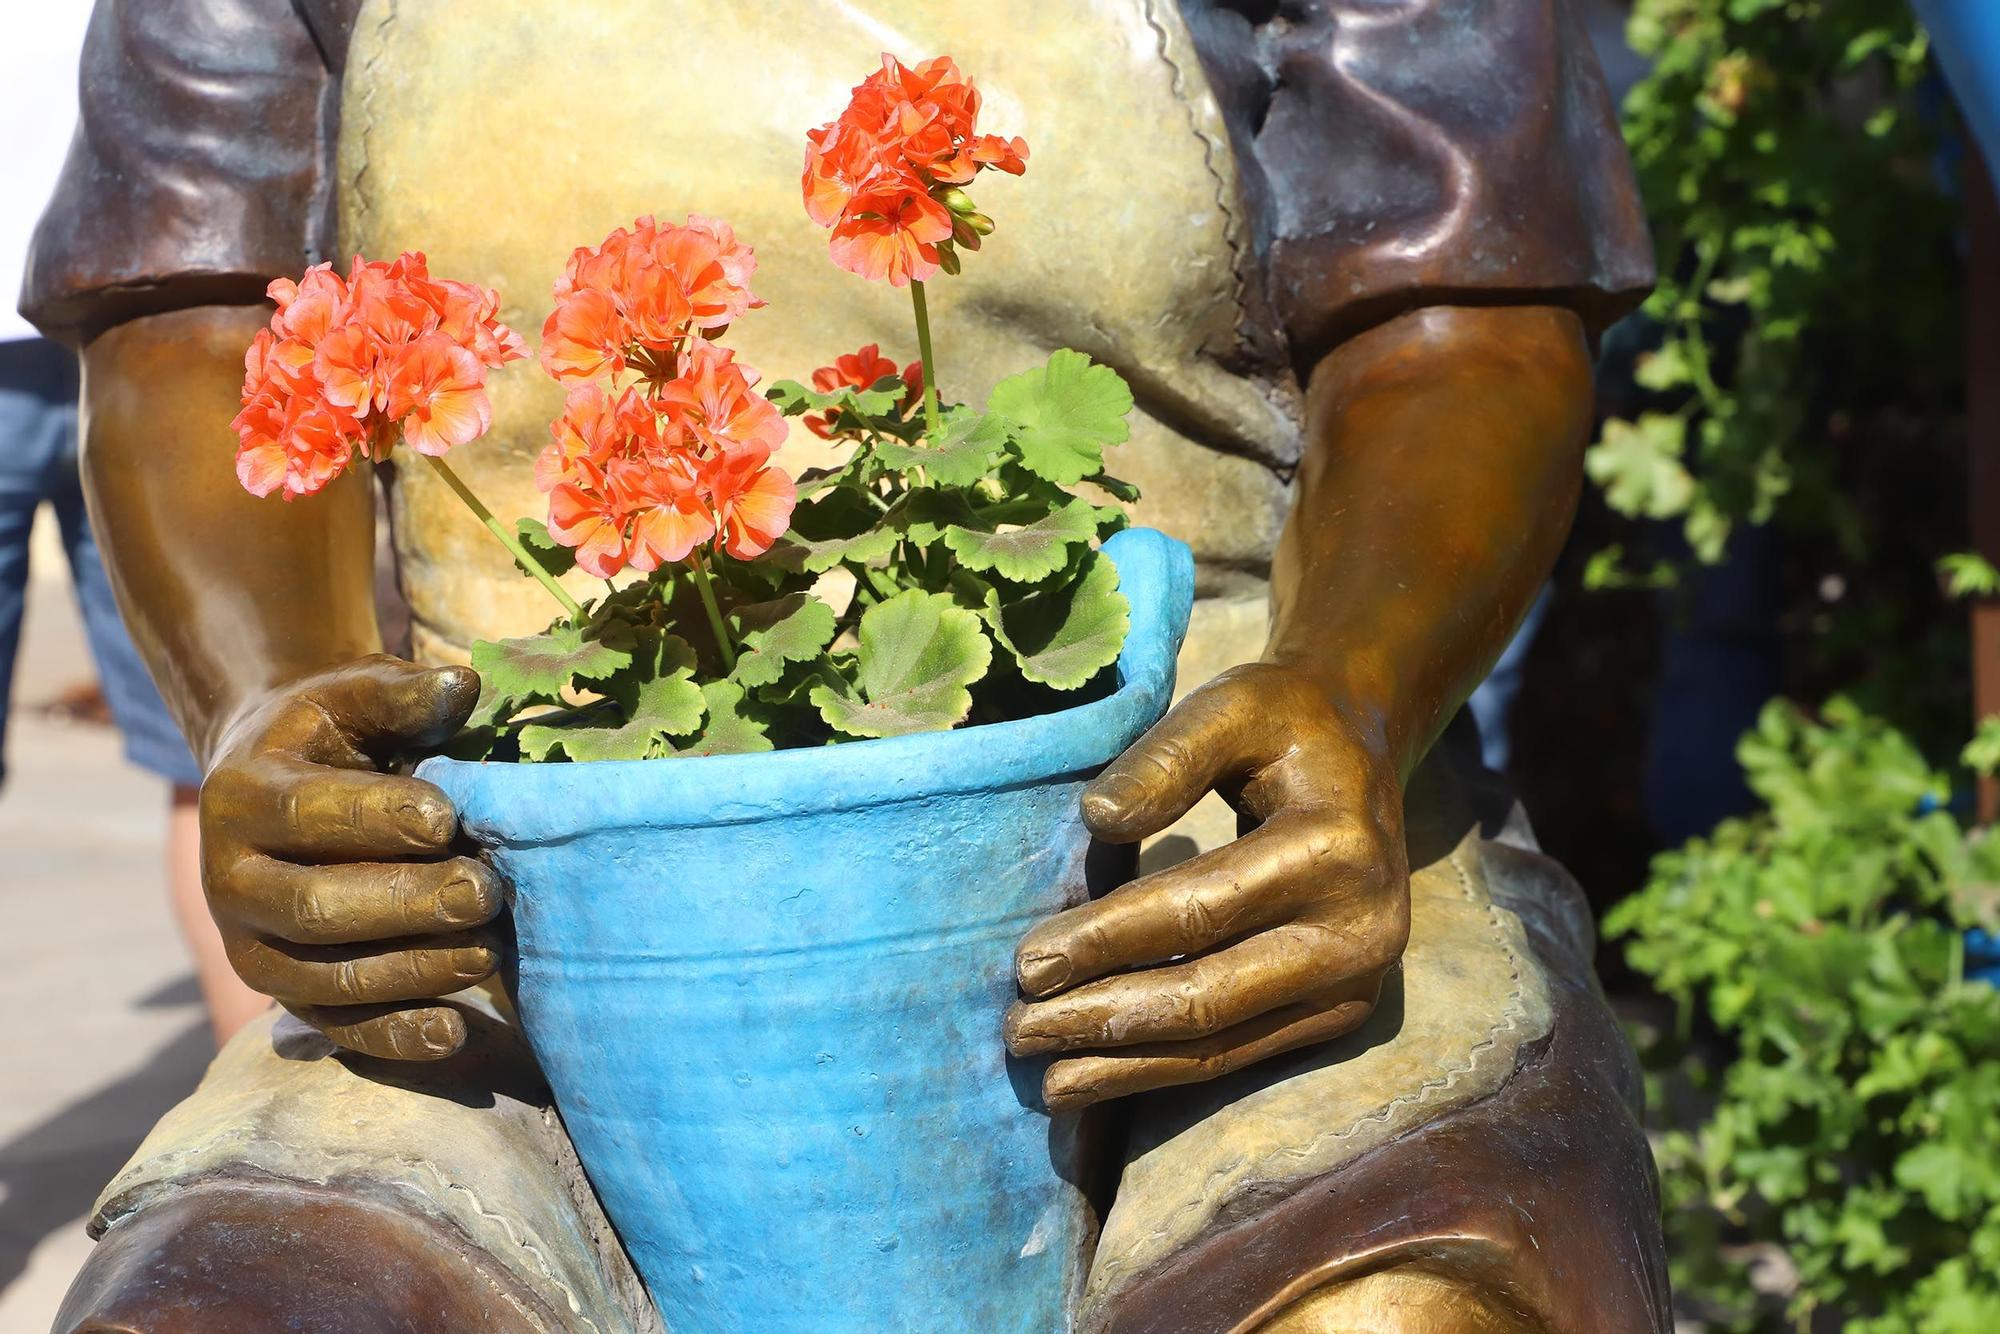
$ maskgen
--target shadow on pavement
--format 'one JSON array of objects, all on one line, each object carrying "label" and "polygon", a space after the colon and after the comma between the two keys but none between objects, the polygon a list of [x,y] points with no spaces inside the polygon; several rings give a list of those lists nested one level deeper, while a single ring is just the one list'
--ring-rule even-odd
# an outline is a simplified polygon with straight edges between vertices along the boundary
[{"label": "shadow on pavement", "polygon": [[215,1052],[206,1019],[196,1017],[139,1068],[74,1102],[0,1146],[0,1291],[20,1277],[35,1246],[48,1235],[88,1211],[101,1190],[164,1113],[191,1092]]}]

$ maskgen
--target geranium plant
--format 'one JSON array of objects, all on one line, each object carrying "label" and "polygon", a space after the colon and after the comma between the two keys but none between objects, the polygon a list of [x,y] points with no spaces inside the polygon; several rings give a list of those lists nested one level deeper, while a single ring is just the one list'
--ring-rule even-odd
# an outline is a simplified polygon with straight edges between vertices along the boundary
[{"label": "geranium plant", "polygon": [[[422,254],[356,264],[345,280],[324,264],[270,289],[279,310],[247,355],[237,474],[255,494],[312,495],[360,457],[385,459],[399,439],[421,455],[558,603],[562,613],[543,633],[472,646],[485,690],[456,754],[532,760],[584,760],[741,752],[935,730],[1047,711],[1100,678],[1119,656],[1129,612],[1099,541],[1123,526],[1136,490],[1105,472],[1103,451],[1127,438],[1131,393],[1114,371],[1068,349],[996,386],[983,410],[940,399],[924,282],[954,272],[994,229],[966,192],[981,170],[1025,171],[1027,145],[977,131],[980,94],[948,57],[909,67],[886,55],[836,120],[809,133],[802,192],[810,219],[829,228],[832,260],[860,277],[911,289],[918,359],[901,369],[874,344],[837,357],[804,384],[785,380],[758,394],[759,375],[720,341],[728,327],[757,309],[754,254],[723,221],[694,215],[674,226],[646,218],[570,255],[542,332],[539,365],[569,391],[535,469],[547,519],[501,524],[443,459],[491,428],[487,373],[525,355],[522,340],[498,321],[495,292],[430,278]],[[837,465],[792,476],[773,461],[794,418],[845,451]],[[579,603],[558,581],[574,567],[607,581],[604,594]]]}]

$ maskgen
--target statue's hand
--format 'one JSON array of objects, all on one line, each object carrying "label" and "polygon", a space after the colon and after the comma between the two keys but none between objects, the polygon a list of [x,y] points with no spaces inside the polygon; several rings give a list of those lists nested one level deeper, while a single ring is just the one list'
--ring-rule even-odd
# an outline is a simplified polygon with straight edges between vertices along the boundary
[{"label": "statue's hand", "polygon": [[1064,1052],[1046,1071],[1043,1094],[1050,1110],[1065,1110],[1143,1090],[1216,1077],[1273,1055],[1341,1035],[1365,1021],[1409,934],[1408,875],[1397,770],[1321,685],[1291,667],[1257,663],[1232,669],[1191,694],[1088,787],[1082,800],[1086,823],[1100,839],[1130,843],[1167,827],[1213,787],[1257,827],[1229,844],[1039,923],[1024,936],[1015,956],[1018,979],[1030,1002],[1016,1004],[1005,1019],[1006,1044],[1017,1056]]},{"label": "statue's hand", "polygon": [[451,994],[492,974],[498,951],[486,927],[504,905],[496,874],[475,859],[447,855],[457,830],[457,814],[443,792],[425,781],[381,772],[397,753],[436,746],[461,727],[478,697],[478,678],[469,668],[427,669],[378,654],[277,689],[245,710],[225,732],[199,795],[205,886],[230,962],[243,979],[346,1048],[384,1058],[430,1060],[454,1053],[466,1039],[463,1017],[450,1006],[414,1004]]}]

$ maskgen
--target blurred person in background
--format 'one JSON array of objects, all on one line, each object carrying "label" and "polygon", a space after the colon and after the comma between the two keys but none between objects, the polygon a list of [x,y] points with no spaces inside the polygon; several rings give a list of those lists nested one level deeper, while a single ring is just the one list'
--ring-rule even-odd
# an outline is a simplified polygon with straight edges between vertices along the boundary
[{"label": "blurred person in background", "polygon": [[198,979],[218,1044],[270,1003],[239,980],[224,958],[220,936],[206,908],[201,883],[196,801],[200,772],[127,635],[89,527],[78,471],[78,368],[71,351],[41,337],[15,310],[31,235],[61,169],[76,118],[78,62],[92,0],[55,0],[47,4],[10,6],[0,20],[0,121],[8,130],[0,145],[0,783],[4,783],[7,714],[26,601],[31,527],[43,502],[54,510],[105,702],[123,735],[126,757],[170,783],[166,875],[172,909],[194,957]]}]

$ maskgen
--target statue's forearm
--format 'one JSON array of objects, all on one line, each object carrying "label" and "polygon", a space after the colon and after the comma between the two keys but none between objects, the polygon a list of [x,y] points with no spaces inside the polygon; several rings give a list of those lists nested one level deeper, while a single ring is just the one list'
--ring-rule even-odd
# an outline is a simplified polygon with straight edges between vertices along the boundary
[{"label": "statue's forearm", "polygon": [[321,494],[294,505],[247,495],[234,478],[230,421],[238,407],[244,349],[269,313],[261,306],[209,306],[142,318],[117,326],[91,342],[84,352],[83,474],[100,547],[123,613],[173,713],[204,763],[221,728],[244,702],[276,684],[380,648],[373,599],[373,513],[367,472],[342,478]]},{"label": "statue's forearm", "polygon": [[1568,310],[1542,307],[1428,308],[1415,311],[1347,342],[1318,365],[1309,384],[1307,440],[1295,505],[1273,567],[1274,626],[1266,658],[1299,666],[1325,682],[1406,776],[1508,642],[1553,564],[1573,518],[1591,417],[1590,359],[1581,322]]}]

